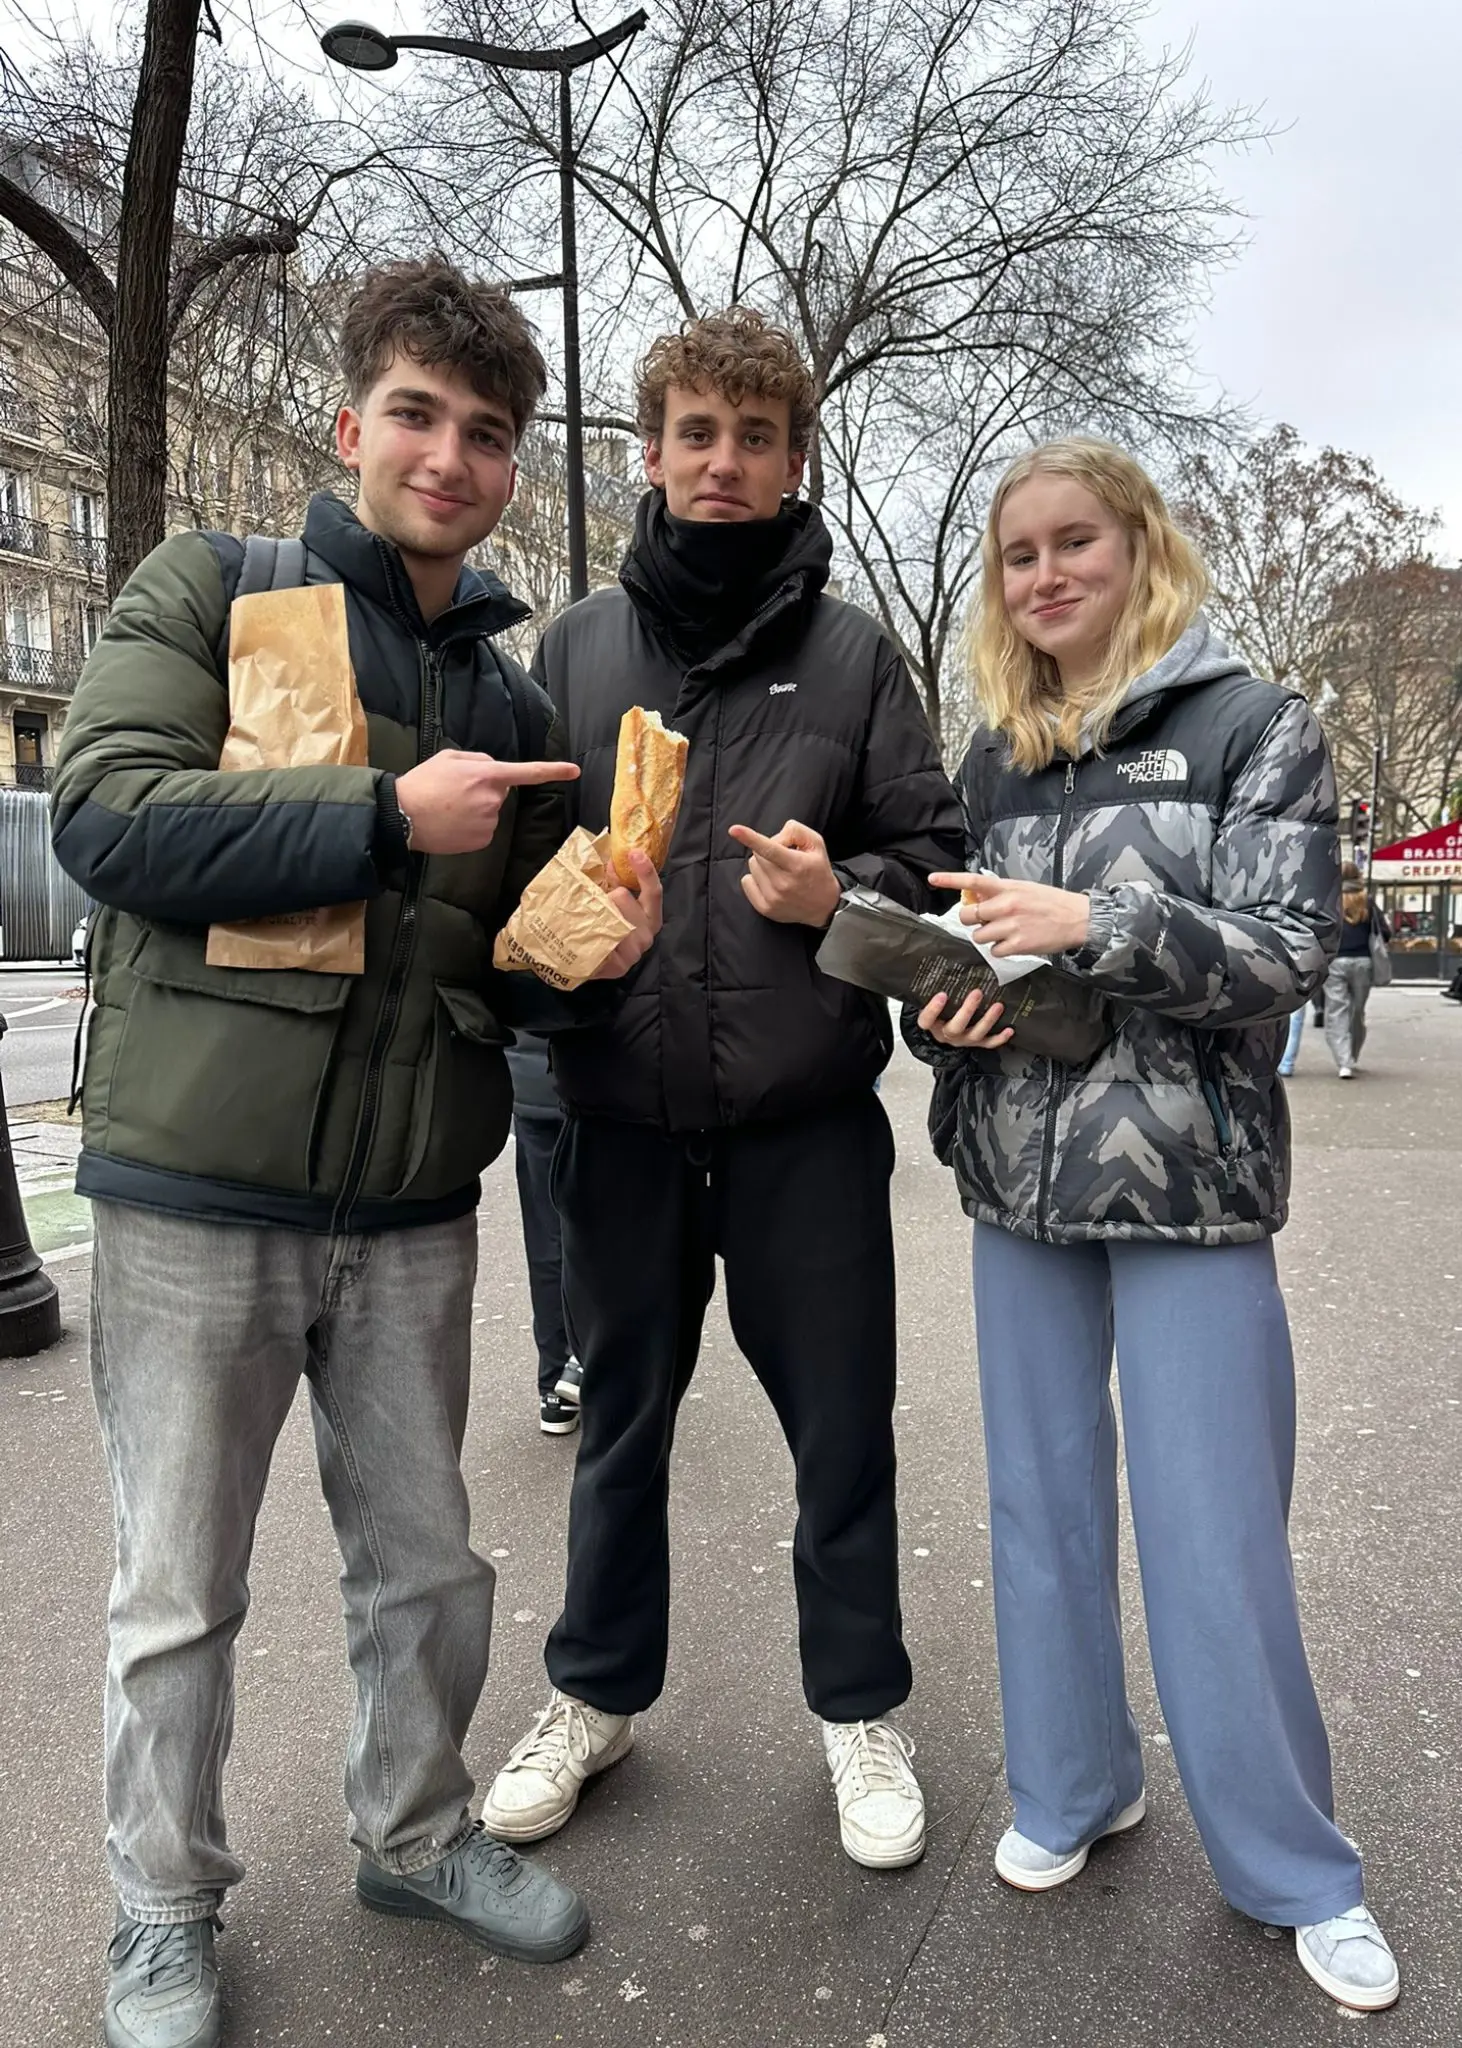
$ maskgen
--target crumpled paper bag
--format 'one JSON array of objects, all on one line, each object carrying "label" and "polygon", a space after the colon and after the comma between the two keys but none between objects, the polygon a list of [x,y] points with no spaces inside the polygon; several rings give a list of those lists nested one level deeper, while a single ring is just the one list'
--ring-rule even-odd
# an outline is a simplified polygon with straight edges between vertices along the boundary
[{"label": "crumpled paper bag", "polygon": [[609,832],[594,837],[579,826],[525,888],[519,903],[494,943],[493,965],[503,971],[529,971],[555,989],[572,990],[590,978],[634,927],[610,901]]},{"label": "crumpled paper bag", "polygon": [[[368,766],[367,730],[350,663],[343,585],[323,584],[254,594],[235,600],[231,614],[229,681],[231,721],[218,766],[227,771],[314,765]],[[258,969],[288,968],[359,975],[365,967],[365,904],[357,902],[210,927],[206,956],[209,965]]]}]

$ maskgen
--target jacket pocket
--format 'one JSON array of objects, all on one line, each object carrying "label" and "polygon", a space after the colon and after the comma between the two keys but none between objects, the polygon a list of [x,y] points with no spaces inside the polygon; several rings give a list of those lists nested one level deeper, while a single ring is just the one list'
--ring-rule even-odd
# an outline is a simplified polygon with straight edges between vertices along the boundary
[{"label": "jacket pocket", "polygon": [[1240,1148],[1238,1128],[1216,1047],[1200,1033],[1192,1031],[1190,1035],[1200,1089],[1212,1124],[1216,1155],[1226,1165],[1230,1165]]},{"label": "jacket pocket", "polygon": [[300,1193],[308,1191],[312,1141],[341,1020],[355,977],[293,971],[209,968],[203,933],[146,925],[124,963],[129,979],[125,1016],[106,1089],[103,1130],[87,1141],[110,1153],[185,1174]]},{"label": "jacket pocket", "polygon": [[480,990],[438,982],[430,1045],[418,1074],[413,1100],[411,1140],[400,1195],[423,1199],[449,1194],[477,1177],[501,1151],[510,1124],[512,1093],[503,1047],[512,1042],[513,1033],[500,1024]]}]

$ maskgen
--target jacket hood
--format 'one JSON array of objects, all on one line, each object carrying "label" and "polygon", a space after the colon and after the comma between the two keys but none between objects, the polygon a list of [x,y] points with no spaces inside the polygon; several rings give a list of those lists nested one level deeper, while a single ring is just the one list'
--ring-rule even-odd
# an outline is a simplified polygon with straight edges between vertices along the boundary
[{"label": "jacket hood", "polygon": [[[1248,664],[1231,653],[1224,641],[1216,634],[1204,613],[1199,612],[1184,633],[1148,671],[1133,680],[1122,700],[1111,727],[1111,737],[1116,740],[1140,724],[1158,698],[1226,677],[1249,675]],[[1094,751],[1090,733],[1084,729],[1077,758],[1084,758]]]},{"label": "jacket hood", "polygon": [[309,501],[303,536],[306,546],[370,601],[394,613],[414,636],[437,642],[474,635],[494,634],[531,617],[531,608],[514,597],[492,573],[463,565],[450,607],[431,622],[425,621],[398,550],[391,542],[365,528],[352,509],[331,493],[319,493]]}]

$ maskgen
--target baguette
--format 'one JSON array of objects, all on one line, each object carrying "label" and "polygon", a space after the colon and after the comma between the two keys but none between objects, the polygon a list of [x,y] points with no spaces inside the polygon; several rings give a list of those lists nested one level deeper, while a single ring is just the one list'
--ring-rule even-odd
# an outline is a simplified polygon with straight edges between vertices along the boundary
[{"label": "baguette", "polygon": [[644,853],[658,870],[663,868],[669,850],[684,783],[688,743],[684,735],[665,729],[659,714],[636,706],[627,711],[621,720],[609,824],[611,864],[619,881],[629,888],[637,888],[637,878],[627,856],[633,849]]}]

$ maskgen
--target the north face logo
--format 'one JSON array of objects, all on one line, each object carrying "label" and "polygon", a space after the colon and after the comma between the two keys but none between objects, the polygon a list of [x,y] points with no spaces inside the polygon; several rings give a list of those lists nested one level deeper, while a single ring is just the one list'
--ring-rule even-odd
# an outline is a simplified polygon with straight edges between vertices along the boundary
[{"label": "the north face logo", "polygon": [[1190,770],[1186,755],[1175,749],[1151,749],[1130,761],[1119,763],[1117,772],[1135,784],[1182,783],[1188,781]]}]

